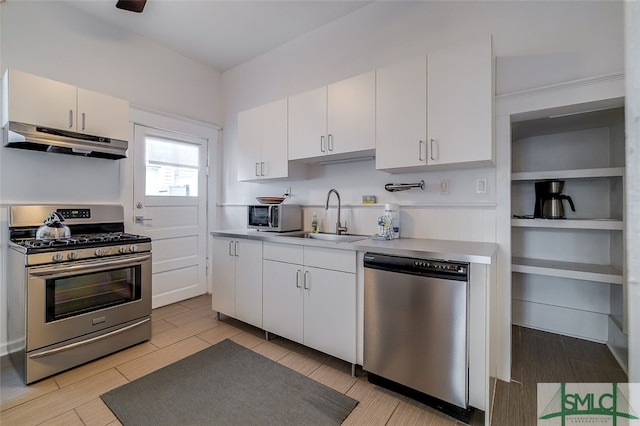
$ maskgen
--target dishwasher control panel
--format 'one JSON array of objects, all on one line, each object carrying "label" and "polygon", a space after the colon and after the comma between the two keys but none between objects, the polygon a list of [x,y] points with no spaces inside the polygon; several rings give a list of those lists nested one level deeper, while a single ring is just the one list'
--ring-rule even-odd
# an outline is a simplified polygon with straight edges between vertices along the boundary
[{"label": "dishwasher control panel", "polygon": [[375,253],[368,253],[364,254],[364,267],[418,275],[430,275],[450,277],[457,280],[466,280],[468,276],[469,263],[449,261],[438,259],[430,259],[406,257]]},{"label": "dishwasher control panel", "polygon": [[413,267],[417,269],[434,270],[442,270],[456,272],[465,274],[467,269],[467,264],[462,264],[429,260],[419,260],[417,259],[413,261]]}]

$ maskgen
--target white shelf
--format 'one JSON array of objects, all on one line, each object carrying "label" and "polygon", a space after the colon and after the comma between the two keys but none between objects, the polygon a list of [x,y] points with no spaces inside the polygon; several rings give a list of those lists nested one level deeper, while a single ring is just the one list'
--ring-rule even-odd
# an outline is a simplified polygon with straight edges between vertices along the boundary
[{"label": "white shelf", "polygon": [[549,228],[562,229],[581,229],[604,230],[623,230],[624,224],[622,220],[616,219],[561,219],[555,220],[538,218],[532,219],[525,219],[513,218],[511,222],[513,227]]},{"label": "white shelf", "polygon": [[512,271],[516,272],[583,280],[601,282],[613,284],[623,284],[622,272],[608,265],[599,265],[569,262],[563,262],[554,260],[536,259],[512,257]]},{"label": "white shelf", "polygon": [[566,179],[595,178],[618,177],[624,176],[625,168],[623,167],[614,167],[610,168],[598,168],[586,169],[566,170],[546,171],[522,172],[512,173],[511,178],[512,181],[525,181],[534,180],[557,179]]}]

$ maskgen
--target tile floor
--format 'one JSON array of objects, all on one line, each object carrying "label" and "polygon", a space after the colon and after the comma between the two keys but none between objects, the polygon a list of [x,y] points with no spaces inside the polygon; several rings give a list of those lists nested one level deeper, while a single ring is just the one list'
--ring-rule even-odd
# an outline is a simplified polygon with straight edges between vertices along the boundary
[{"label": "tile floor", "polygon": [[211,296],[205,295],[153,310],[152,340],[42,380],[29,386],[23,384],[7,357],[0,358],[0,425],[63,425],[112,426],[121,424],[99,397],[102,393],[138,378],[228,338],[265,356],[352,397],[360,402],[343,424],[348,425],[455,425],[460,423],[427,406],[368,383],[361,369],[355,378],[351,376],[351,365],[347,363],[281,338],[265,340],[263,331],[226,317],[219,321],[215,312],[211,310]]}]

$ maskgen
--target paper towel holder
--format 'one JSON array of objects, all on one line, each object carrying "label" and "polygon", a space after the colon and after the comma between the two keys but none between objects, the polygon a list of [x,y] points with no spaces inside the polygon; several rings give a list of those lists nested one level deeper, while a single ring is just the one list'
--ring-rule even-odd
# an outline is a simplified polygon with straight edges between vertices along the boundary
[{"label": "paper towel holder", "polygon": [[385,190],[391,192],[404,191],[413,188],[419,188],[424,190],[425,184],[424,179],[419,182],[415,183],[389,183],[384,186]]}]

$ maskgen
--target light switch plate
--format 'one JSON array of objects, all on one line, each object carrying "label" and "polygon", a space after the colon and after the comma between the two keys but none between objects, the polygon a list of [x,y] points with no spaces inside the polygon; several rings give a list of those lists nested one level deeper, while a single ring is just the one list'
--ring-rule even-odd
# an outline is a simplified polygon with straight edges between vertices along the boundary
[{"label": "light switch plate", "polygon": [[481,194],[486,194],[487,190],[487,181],[485,178],[481,178],[476,180],[476,193]]},{"label": "light switch plate", "polygon": [[445,195],[449,194],[449,181],[445,179],[441,179],[440,182],[440,193],[441,195]]}]

